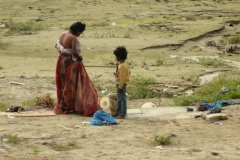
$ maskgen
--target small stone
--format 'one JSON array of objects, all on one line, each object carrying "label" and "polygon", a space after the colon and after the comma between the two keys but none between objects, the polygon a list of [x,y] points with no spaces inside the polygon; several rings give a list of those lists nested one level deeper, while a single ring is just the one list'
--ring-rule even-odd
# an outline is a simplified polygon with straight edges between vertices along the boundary
[{"label": "small stone", "polygon": [[215,152],[211,152],[212,155],[216,156],[220,153]]},{"label": "small stone", "polygon": [[214,41],[207,41],[206,44],[208,46],[216,46],[216,42]]},{"label": "small stone", "polygon": [[6,28],[6,24],[4,22],[1,26],[0,24],[0,28]]}]

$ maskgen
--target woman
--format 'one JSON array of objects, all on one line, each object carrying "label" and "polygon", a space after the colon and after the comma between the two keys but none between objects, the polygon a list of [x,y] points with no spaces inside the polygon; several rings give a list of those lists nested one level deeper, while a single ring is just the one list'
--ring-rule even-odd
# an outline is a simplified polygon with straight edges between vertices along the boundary
[{"label": "woman", "polygon": [[80,22],[76,22],[71,26],[69,31],[62,34],[58,40],[55,47],[56,47],[60,54],[58,58],[56,69],[56,78],[57,94],[57,98],[58,102],[53,111],[57,114],[63,114],[74,113],[85,116],[92,116],[96,111],[101,109],[98,103],[98,96],[96,90],[94,86],[89,78],[87,73],[82,62],[82,56],[80,55],[81,49],[81,45],[77,37],[81,35],[85,29],[86,25]]}]

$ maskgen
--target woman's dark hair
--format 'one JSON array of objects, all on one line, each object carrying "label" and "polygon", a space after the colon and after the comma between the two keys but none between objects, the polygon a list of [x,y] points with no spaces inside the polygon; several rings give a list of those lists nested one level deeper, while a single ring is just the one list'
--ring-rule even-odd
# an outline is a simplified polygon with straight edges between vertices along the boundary
[{"label": "woman's dark hair", "polygon": [[85,30],[86,26],[87,25],[81,22],[77,22],[73,24],[70,26],[70,31],[74,34],[76,34],[78,32],[83,32]]},{"label": "woman's dark hair", "polygon": [[124,46],[121,46],[117,47],[114,51],[114,55],[122,60],[126,60],[127,58],[127,53],[128,53],[125,47]]}]

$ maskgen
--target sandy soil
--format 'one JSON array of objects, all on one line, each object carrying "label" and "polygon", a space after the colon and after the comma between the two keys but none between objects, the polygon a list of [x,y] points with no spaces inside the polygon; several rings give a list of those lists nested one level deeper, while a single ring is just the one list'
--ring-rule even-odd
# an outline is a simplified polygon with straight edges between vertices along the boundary
[{"label": "sandy soil", "polygon": [[[129,52],[128,60],[131,64],[132,77],[142,76],[153,77],[160,83],[168,84],[195,83],[198,75],[212,71],[229,70],[229,74],[234,73],[239,73],[239,66],[240,56],[236,54],[223,54],[227,38],[239,32],[239,11],[240,4],[238,0],[226,1],[206,1],[202,0],[194,1],[185,0],[161,1],[132,0],[114,1],[107,0],[99,2],[92,0],[79,1],[29,0],[20,1],[16,0],[2,0],[0,6],[0,18],[1,22],[7,22],[10,16],[15,22],[38,19],[45,28],[43,31],[5,36],[6,29],[0,29],[1,35],[0,40],[11,44],[5,49],[0,49],[0,78],[0,95],[0,102],[5,104],[9,107],[13,105],[21,105],[24,101],[28,101],[43,93],[48,93],[56,100],[56,89],[54,84],[55,66],[58,54],[54,48],[56,40],[66,27],[79,20],[84,21],[88,26],[84,34],[80,39],[83,46],[82,54],[87,72],[99,91],[99,97],[103,96],[101,89],[108,89],[113,93],[114,79],[112,75],[115,69],[108,62],[114,62],[113,50],[120,45],[126,46]],[[5,116],[0,116],[0,159],[67,159],[178,159],[220,159],[235,160],[239,159],[239,143],[240,139],[239,132],[240,123],[239,114],[239,106],[228,106],[222,111],[229,116],[229,120],[223,121],[223,125],[208,123],[201,119],[173,119],[170,114],[168,119],[159,117],[139,118],[132,117],[121,121],[119,125],[98,127],[81,124],[85,121],[89,121],[91,117],[81,117],[76,115],[40,117],[21,117],[9,118]],[[205,67],[199,64],[195,59],[202,56],[218,58],[228,61],[232,61],[233,68],[223,68]],[[157,135],[171,135],[175,135],[170,145],[163,146],[163,150],[156,149],[154,144],[150,139]],[[80,147],[66,151],[55,151],[52,147],[58,145],[66,146],[70,142],[76,142]],[[17,134],[21,141],[18,145],[7,142],[6,135]],[[129,101],[129,108],[140,108],[141,104],[147,101],[159,101],[157,100],[139,100]],[[173,106],[172,99],[162,98],[159,107]],[[217,46],[206,46],[207,41],[215,41]],[[163,65],[157,66],[157,58],[164,61]],[[10,82],[24,83],[24,85],[9,85]],[[212,151],[220,154],[216,156],[211,155]],[[155,86],[159,91],[163,87]],[[229,22],[233,24],[233,27],[229,26]],[[194,77],[189,81],[189,77]]]}]

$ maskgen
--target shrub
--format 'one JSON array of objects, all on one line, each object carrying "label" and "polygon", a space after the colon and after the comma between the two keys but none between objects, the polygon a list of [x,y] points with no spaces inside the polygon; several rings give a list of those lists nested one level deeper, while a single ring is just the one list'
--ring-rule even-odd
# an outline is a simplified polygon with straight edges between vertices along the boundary
[{"label": "shrub", "polygon": [[10,143],[18,144],[20,141],[20,140],[17,135],[13,135],[9,134],[8,133],[7,138]]},{"label": "shrub", "polygon": [[0,111],[6,111],[7,109],[7,108],[6,104],[2,103],[0,103]]},{"label": "shrub", "polygon": [[171,143],[171,136],[155,136],[154,138],[154,142],[159,145],[165,145]]},{"label": "shrub", "polygon": [[151,77],[145,78],[147,77],[136,77],[131,80],[131,84],[134,86],[128,88],[128,91],[130,95],[130,99],[138,99],[155,98],[153,97],[157,96],[155,92],[154,92],[152,88],[152,83],[153,85],[156,81],[157,80]]},{"label": "shrub", "polygon": [[229,38],[228,40],[229,44],[233,44],[240,43],[240,34],[236,34],[236,35]]},{"label": "shrub", "polygon": [[152,77],[146,77],[148,78],[144,77],[134,77],[136,78],[132,78],[131,83],[135,85],[151,85],[155,83],[156,81],[156,79]]},{"label": "shrub", "polygon": [[0,49],[4,49],[2,50],[6,49],[9,44],[10,43],[4,42],[0,39]]},{"label": "shrub", "polygon": [[156,94],[147,86],[137,85],[137,86],[129,88],[128,90],[130,95],[130,99],[141,99],[154,98],[154,94]]},{"label": "shrub", "polygon": [[[215,102],[219,100],[223,100],[236,99],[240,98],[240,80],[239,76],[228,77],[226,74],[222,74],[224,75],[221,75],[215,80],[211,83],[201,88],[197,89],[195,94],[191,96],[183,96],[175,97],[173,100],[175,105],[179,106],[183,106],[196,105],[196,103],[210,103]],[[225,86],[231,90],[229,92],[224,94],[220,93],[222,89]]]},{"label": "shrub", "polygon": [[7,24],[8,32],[7,30],[6,35],[11,35],[17,33],[21,34],[25,34],[27,30],[28,31],[35,31],[42,30],[43,28],[41,24],[39,23],[34,22],[30,21],[20,22],[14,22],[12,18],[10,18],[8,23]]},{"label": "shrub", "polygon": [[200,64],[204,66],[212,66],[216,68],[217,67],[224,67],[228,68],[231,67],[228,63],[220,59],[214,58],[215,59],[211,58],[201,58],[200,60]]}]

